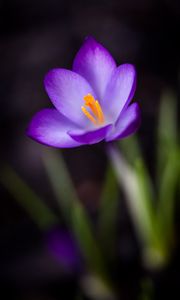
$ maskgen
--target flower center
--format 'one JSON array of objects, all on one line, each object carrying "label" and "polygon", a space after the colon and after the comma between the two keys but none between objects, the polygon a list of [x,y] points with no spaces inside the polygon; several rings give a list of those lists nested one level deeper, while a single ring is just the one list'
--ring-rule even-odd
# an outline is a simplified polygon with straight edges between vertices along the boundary
[{"label": "flower center", "polygon": [[[90,94],[86,94],[88,95],[84,96],[85,106],[84,106],[81,107],[82,111],[85,115],[93,124],[98,125],[102,125],[104,122],[104,115],[101,107],[98,101],[94,99],[94,97]],[[90,108],[91,112],[88,111],[85,107],[86,106]]]}]

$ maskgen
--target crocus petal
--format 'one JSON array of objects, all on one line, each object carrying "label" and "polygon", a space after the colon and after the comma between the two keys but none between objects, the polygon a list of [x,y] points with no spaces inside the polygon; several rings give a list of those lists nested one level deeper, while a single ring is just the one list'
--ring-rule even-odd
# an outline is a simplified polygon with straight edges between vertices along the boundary
[{"label": "crocus petal", "polygon": [[84,105],[84,99],[83,101],[84,96],[90,93],[95,96],[94,92],[88,82],[83,77],[76,73],[69,70],[63,69],[54,69],[49,72],[46,76],[44,82],[46,91],[50,98],[52,102],[55,106],[59,112],[74,122],[80,125],[85,125],[90,123],[83,113],[80,106]]},{"label": "crocus petal", "polygon": [[112,120],[116,121],[120,114],[123,108],[128,106],[134,94],[136,85],[136,72],[134,66],[130,64],[123,64],[118,67],[113,74],[107,88],[104,99],[103,98],[101,102],[103,109],[103,110],[110,120]]},{"label": "crocus petal", "polygon": [[133,104],[123,111],[118,120],[116,124],[112,130],[108,134],[106,138],[106,141],[111,141],[117,139],[124,138],[134,133],[139,127],[141,119],[140,110],[139,106],[137,103],[133,103]]},{"label": "crocus petal", "polygon": [[33,139],[43,144],[50,146],[61,148],[76,147],[80,145],[80,144],[70,137],[67,133],[68,130],[74,130],[78,127],[62,115],[55,109],[43,109],[43,110],[39,112],[33,117],[27,130],[27,135],[31,137]]},{"label": "crocus petal", "polygon": [[61,264],[65,266],[67,270],[73,271],[77,271],[81,266],[81,261],[80,252],[75,240],[72,235],[68,231],[61,229],[57,227],[58,228],[53,228],[46,232],[45,235],[45,244],[47,248],[49,253]]},{"label": "crocus petal", "polygon": [[89,132],[81,130],[68,131],[70,132],[67,133],[76,141],[83,144],[93,144],[102,141],[105,137],[110,129],[111,129],[112,125],[111,124],[100,128],[93,131],[89,131]]},{"label": "crocus petal", "polygon": [[96,40],[91,37],[88,37],[78,52],[74,60],[73,65],[73,70],[84,77],[91,85],[96,93],[98,100],[103,99],[106,87],[110,79],[112,74],[116,67],[116,63],[108,51],[100,44],[96,42]]}]

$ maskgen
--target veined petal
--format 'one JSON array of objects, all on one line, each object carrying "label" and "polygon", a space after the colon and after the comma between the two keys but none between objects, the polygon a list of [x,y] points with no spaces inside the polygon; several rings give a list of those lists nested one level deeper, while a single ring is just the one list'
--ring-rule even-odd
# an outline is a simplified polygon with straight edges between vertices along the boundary
[{"label": "veined petal", "polygon": [[69,70],[63,69],[54,69],[49,72],[46,76],[44,82],[46,91],[50,98],[52,102],[60,113],[79,125],[84,126],[90,123],[82,112],[81,107],[84,103],[83,97],[89,93],[96,97],[91,87],[87,81],[83,77],[76,73]]},{"label": "veined petal", "polygon": [[106,138],[106,141],[111,141],[117,139],[124,138],[134,133],[139,127],[141,121],[141,117],[140,110],[138,103],[132,103],[128,108],[123,111],[114,127],[108,134]]},{"label": "veined petal", "polygon": [[77,147],[81,144],[77,142],[73,139],[67,134],[67,131],[72,130],[74,130],[78,128],[75,124],[70,121],[65,117],[59,113],[56,109],[43,109],[43,110],[37,113],[32,119],[27,130],[27,135],[38,142],[46,145],[61,148]]},{"label": "veined petal", "polygon": [[134,95],[135,90],[136,86],[136,72],[134,66],[130,64],[123,64],[118,67],[113,74],[109,83],[107,87],[104,99],[103,98],[101,102],[103,109],[103,110],[110,120],[112,120],[116,121],[118,118],[123,108],[127,107]]},{"label": "veined petal", "polygon": [[106,136],[109,130],[111,129],[112,125],[110,124],[92,131],[79,130],[69,131],[68,134],[76,141],[83,144],[93,144],[102,141]]},{"label": "veined petal", "polygon": [[116,67],[116,64],[113,58],[107,50],[100,44],[96,40],[91,37],[88,37],[78,52],[74,60],[73,65],[73,70],[84,77],[90,83],[94,90],[98,98],[99,102],[104,96],[105,91],[112,74]]}]

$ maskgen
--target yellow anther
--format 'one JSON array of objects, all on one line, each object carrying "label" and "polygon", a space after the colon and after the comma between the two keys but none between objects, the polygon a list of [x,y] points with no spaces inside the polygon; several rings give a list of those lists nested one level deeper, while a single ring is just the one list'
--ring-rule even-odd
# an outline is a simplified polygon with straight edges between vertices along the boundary
[{"label": "yellow anther", "polygon": [[98,113],[95,105],[95,101],[94,97],[90,94],[88,94],[84,97],[85,105],[89,107],[95,116],[96,117],[98,118]]},{"label": "yellow anther", "polygon": [[94,99],[94,98],[91,94],[87,94],[84,98],[85,104],[88,108],[89,107],[92,113],[92,115],[83,105],[81,108],[83,112],[89,120],[95,124],[95,125],[99,125],[104,123],[104,115],[101,107],[98,101]]},{"label": "yellow anther", "polygon": [[81,108],[86,117],[93,123],[96,125],[97,125],[97,121],[96,120],[87,110],[83,105]]},{"label": "yellow anther", "polygon": [[98,101],[96,100],[95,104],[97,109],[98,117],[98,119],[100,123],[104,123],[104,115],[102,111],[101,107]]}]

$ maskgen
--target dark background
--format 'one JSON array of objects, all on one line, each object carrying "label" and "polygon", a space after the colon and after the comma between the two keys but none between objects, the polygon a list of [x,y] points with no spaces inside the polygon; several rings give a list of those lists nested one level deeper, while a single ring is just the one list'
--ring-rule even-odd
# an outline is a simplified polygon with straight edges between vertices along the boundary
[{"label": "dark background", "polygon": [[[57,205],[52,195],[52,191],[44,171],[40,157],[42,146],[37,144],[25,136],[25,130],[28,123],[34,113],[44,107],[51,106],[43,87],[43,79],[48,70],[57,67],[71,68],[73,58],[86,36],[91,34],[111,52],[118,64],[128,62],[136,65],[138,76],[138,84],[135,99],[141,103],[143,119],[139,134],[144,154],[152,176],[154,171],[154,158],[155,132],[160,96],[164,88],[173,88],[179,98],[179,82],[180,46],[179,42],[180,34],[180,5],[179,1],[128,0],[124,1],[112,0],[91,1],[47,0],[6,0],[0,2],[0,125],[1,141],[0,145],[1,163],[7,160],[15,169],[57,214]],[[10,299],[65,299],[73,298],[77,289],[77,274],[64,275],[60,267],[43,249],[43,236],[29,217],[8,192],[1,185],[0,193],[0,278],[2,289]],[[106,166],[106,159],[102,144],[76,149],[62,150],[81,200],[94,218],[97,212],[99,196]],[[125,247],[124,253],[120,253],[121,270],[117,276],[125,299],[137,299],[138,281],[143,275],[144,270],[138,265],[139,253],[131,222],[126,207],[122,206],[120,219],[121,225],[120,238]],[[151,274],[156,286],[154,298],[163,299],[164,295],[170,295],[173,299],[173,293],[178,292],[180,279],[179,259],[177,255],[169,268],[160,274]]]}]

